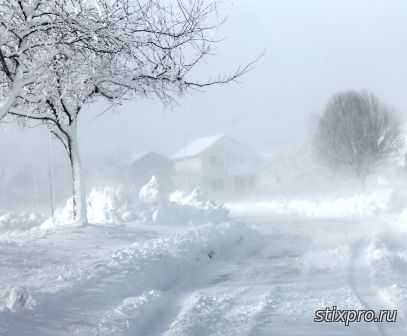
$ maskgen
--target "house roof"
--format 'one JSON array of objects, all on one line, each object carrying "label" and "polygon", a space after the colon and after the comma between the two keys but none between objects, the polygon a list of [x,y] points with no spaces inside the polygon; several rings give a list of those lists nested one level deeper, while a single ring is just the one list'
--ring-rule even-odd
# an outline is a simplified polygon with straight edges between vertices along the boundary
[{"label": "house roof", "polygon": [[124,165],[129,165],[141,160],[142,159],[148,156],[152,156],[160,159],[168,161],[169,160],[165,157],[153,151],[148,151],[146,152],[133,153],[125,160]]},{"label": "house roof", "polygon": [[170,158],[173,160],[175,160],[183,158],[192,157],[200,154],[223,138],[227,136],[223,134],[219,134],[221,135],[216,135],[197,139],[193,141],[181,149]]},{"label": "house roof", "polygon": [[139,152],[130,154],[128,158],[127,159],[128,163],[131,163],[140,159],[153,152],[149,152],[145,151],[147,152]]}]

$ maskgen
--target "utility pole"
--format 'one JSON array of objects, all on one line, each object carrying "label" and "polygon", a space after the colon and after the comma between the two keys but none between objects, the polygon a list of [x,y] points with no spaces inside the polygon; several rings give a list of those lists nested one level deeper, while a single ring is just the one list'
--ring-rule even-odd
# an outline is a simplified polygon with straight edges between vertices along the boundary
[{"label": "utility pole", "polygon": [[184,156],[183,160],[184,166],[184,180],[185,186],[184,190],[185,192],[189,192],[190,191],[188,187],[188,174],[186,160],[187,162],[186,153],[186,149],[188,138],[191,134],[192,136],[192,132],[188,132],[185,136],[184,141]]},{"label": "utility pole", "polygon": [[49,128],[48,130],[48,139],[49,159],[49,164],[48,171],[49,177],[50,197],[50,208],[51,212],[52,220],[54,220],[54,206],[53,187],[53,181],[52,156],[52,145],[51,132]]}]

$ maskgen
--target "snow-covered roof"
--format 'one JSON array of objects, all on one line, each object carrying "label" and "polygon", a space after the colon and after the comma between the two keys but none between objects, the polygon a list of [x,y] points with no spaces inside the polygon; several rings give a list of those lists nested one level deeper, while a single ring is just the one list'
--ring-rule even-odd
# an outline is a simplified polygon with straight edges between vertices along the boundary
[{"label": "snow-covered roof", "polygon": [[144,151],[146,152],[142,152],[132,153],[127,159],[129,164],[140,159],[153,152]]},{"label": "snow-covered roof", "polygon": [[134,163],[144,158],[149,155],[161,158],[164,160],[168,160],[168,159],[161,155],[153,151],[148,151],[144,152],[140,152],[131,154],[130,156],[126,158],[126,159],[123,163],[123,165],[129,165]]},{"label": "snow-covered roof", "polygon": [[178,152],[174,154],[171,158],[173,160],[184,158],[191,157],[198,155],[210,147],[223,138],[227,136],[223,134],[219,134],[221,135],[216,135],[197,139],[187,145],[179,150]]}]

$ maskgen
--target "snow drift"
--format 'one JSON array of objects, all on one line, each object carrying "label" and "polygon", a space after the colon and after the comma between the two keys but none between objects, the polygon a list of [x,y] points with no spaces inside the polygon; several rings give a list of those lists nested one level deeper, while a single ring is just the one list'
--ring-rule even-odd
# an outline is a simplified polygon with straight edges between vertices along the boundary
[{"label": "snow drift", "polygon": [[323,197],[294,198],[288,199],[282,198],[266,200],[227,203],[226,207],[230,210],[233,215],[238,217],[251,216],[290,215],[294,215],[309,218],[346,218],[387,215],[393,213],[399,213],[407,208],[407,194],[396,190],[390,189],[367,193],[348,194],[341,196],[333,196],[328,194]]},{"label": "snow drift", "polygon": [[0,214],[0,231],[21,230],[28,230],[39,225],[44,221],[45,217],[39,214],[29,213],[24,212],[19,214],[8,212],[10,213]]},{"label": "snow drift", "polygon": [[[0,300],[0,307],[9,314],[0,314],[0,334],[2,325],[15,334],[24,335],[38,327],[37,334],[48,335],[55,334],[55,328],[59,328],[61,323],[60,316],[66,316],[80,309],[81,321],[69,323],[77,333],[89,335],[122,335],[126,334],[143,335],[145,326],[161,312],[165,310],[170,299],[178,295],[180,288],[201,282],[209,268],[222,266],[225,261],[238,260],[252,254],[260,248],[262,240],[258,233],[243,224],[233,223],[199,225],[198,227],[191,227],[181,234],[173,234],[144,239],[111,251],[97,249],[98,255],[68,263],[69,257],[65,256],[63,277],[60,276],[60,264],[48,265],[46,278],[34,259],[43,254],[33,254],[34,261],[33,268],[26,271],[18,281],[32,284],[24,290],[14,289]],[[55,244],[49,244],[58,234],[59,230],[49,232],[42,241],[47,248],[50,255],[56,252],[48,249]],[[62,233],[67,240],[75,239],[77,231],[69,228]],[[92,226],[84,235],[98,232],[98,226]],[[23,309],[28,312],[24,315],[17,313]],[[93,250],[82,250],[89,254]],[[30,325],[31,318],[35,323]]]},{"label": "snow drift", "polygon": [[[192,193],[188,194],[177,191],[168,196],[163,192],[157,179],[153,176],[151,180],[137,193],[133,188],[120,186],[119,188],[108,187],[92,189],[87,199],[88,213],[88,222],[94,224],[119,224],[133,222],[162,224],[166,225],[177,224],[190,224],[219,223],[228,220],[228,212],[224,207],[206,199],[204,197],[199,189],[195,189]],[[50,218],[41,225],[44,230],[55,226],[71,224],[74,222],[72,208],[72,199],[69,199],[65,207],[57,209],[54,218]]]}]

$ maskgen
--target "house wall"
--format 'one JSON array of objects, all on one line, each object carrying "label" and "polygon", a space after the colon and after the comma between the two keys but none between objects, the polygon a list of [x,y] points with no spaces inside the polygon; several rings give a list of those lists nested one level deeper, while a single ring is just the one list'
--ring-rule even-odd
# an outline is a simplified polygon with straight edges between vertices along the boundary
[{"label": "house wall", "polygon": [[242,173],[246,173],[252,171],[256,168],[256,164],[258,160],[257,155],[247,148],[232,141],[227,138],[220,141],[213,147],[202,153],[202,174],[207,176],[224,175],[230,175]]},{"label": "house wall", "polygon": [[256,190],[257,178],[255,171],[260,160],[255,153],[248,148],[239,144],[228,138],[224,138],[214,146],[203,153],[202,156],[203,167],[202,172],[202,183],[206,192],[212,196],[220,198],[233,198],[241,196],[247,196],[247,193],[251,193]]},{"label": "house wall", "polygon": [[179,159],[174,162],[174,173],[173,184],[175,189],[180,190],[190,191],[197,187],[197,186],[201,187],[202,185],[201,181],[202,169],[202,159],[199,157],[191,157],[193,158]]},{"label": "house wall", "polygon": [[180,173],[182,173],[186,171],[193,173],[200,174],[202,169],[202,162],[201,157],[191,157],[193,158],[179,159],[174,162],[174,168],[175,172]]},{"label": "house wall", "polygon": [[237,143],[227,138],[223,138],[217,143],[200,154],[199,156],[185,159],[180,159],[174,162],[174,166],[176,173],[175,184],[179,189],[190,190],[197,186],[201,187],[206,194],[211,197],[221,199],[236,197],[242,195],[246,196],[256,190],[257,178],[255,173],[259,160],[256,154],[248,148]]}]

